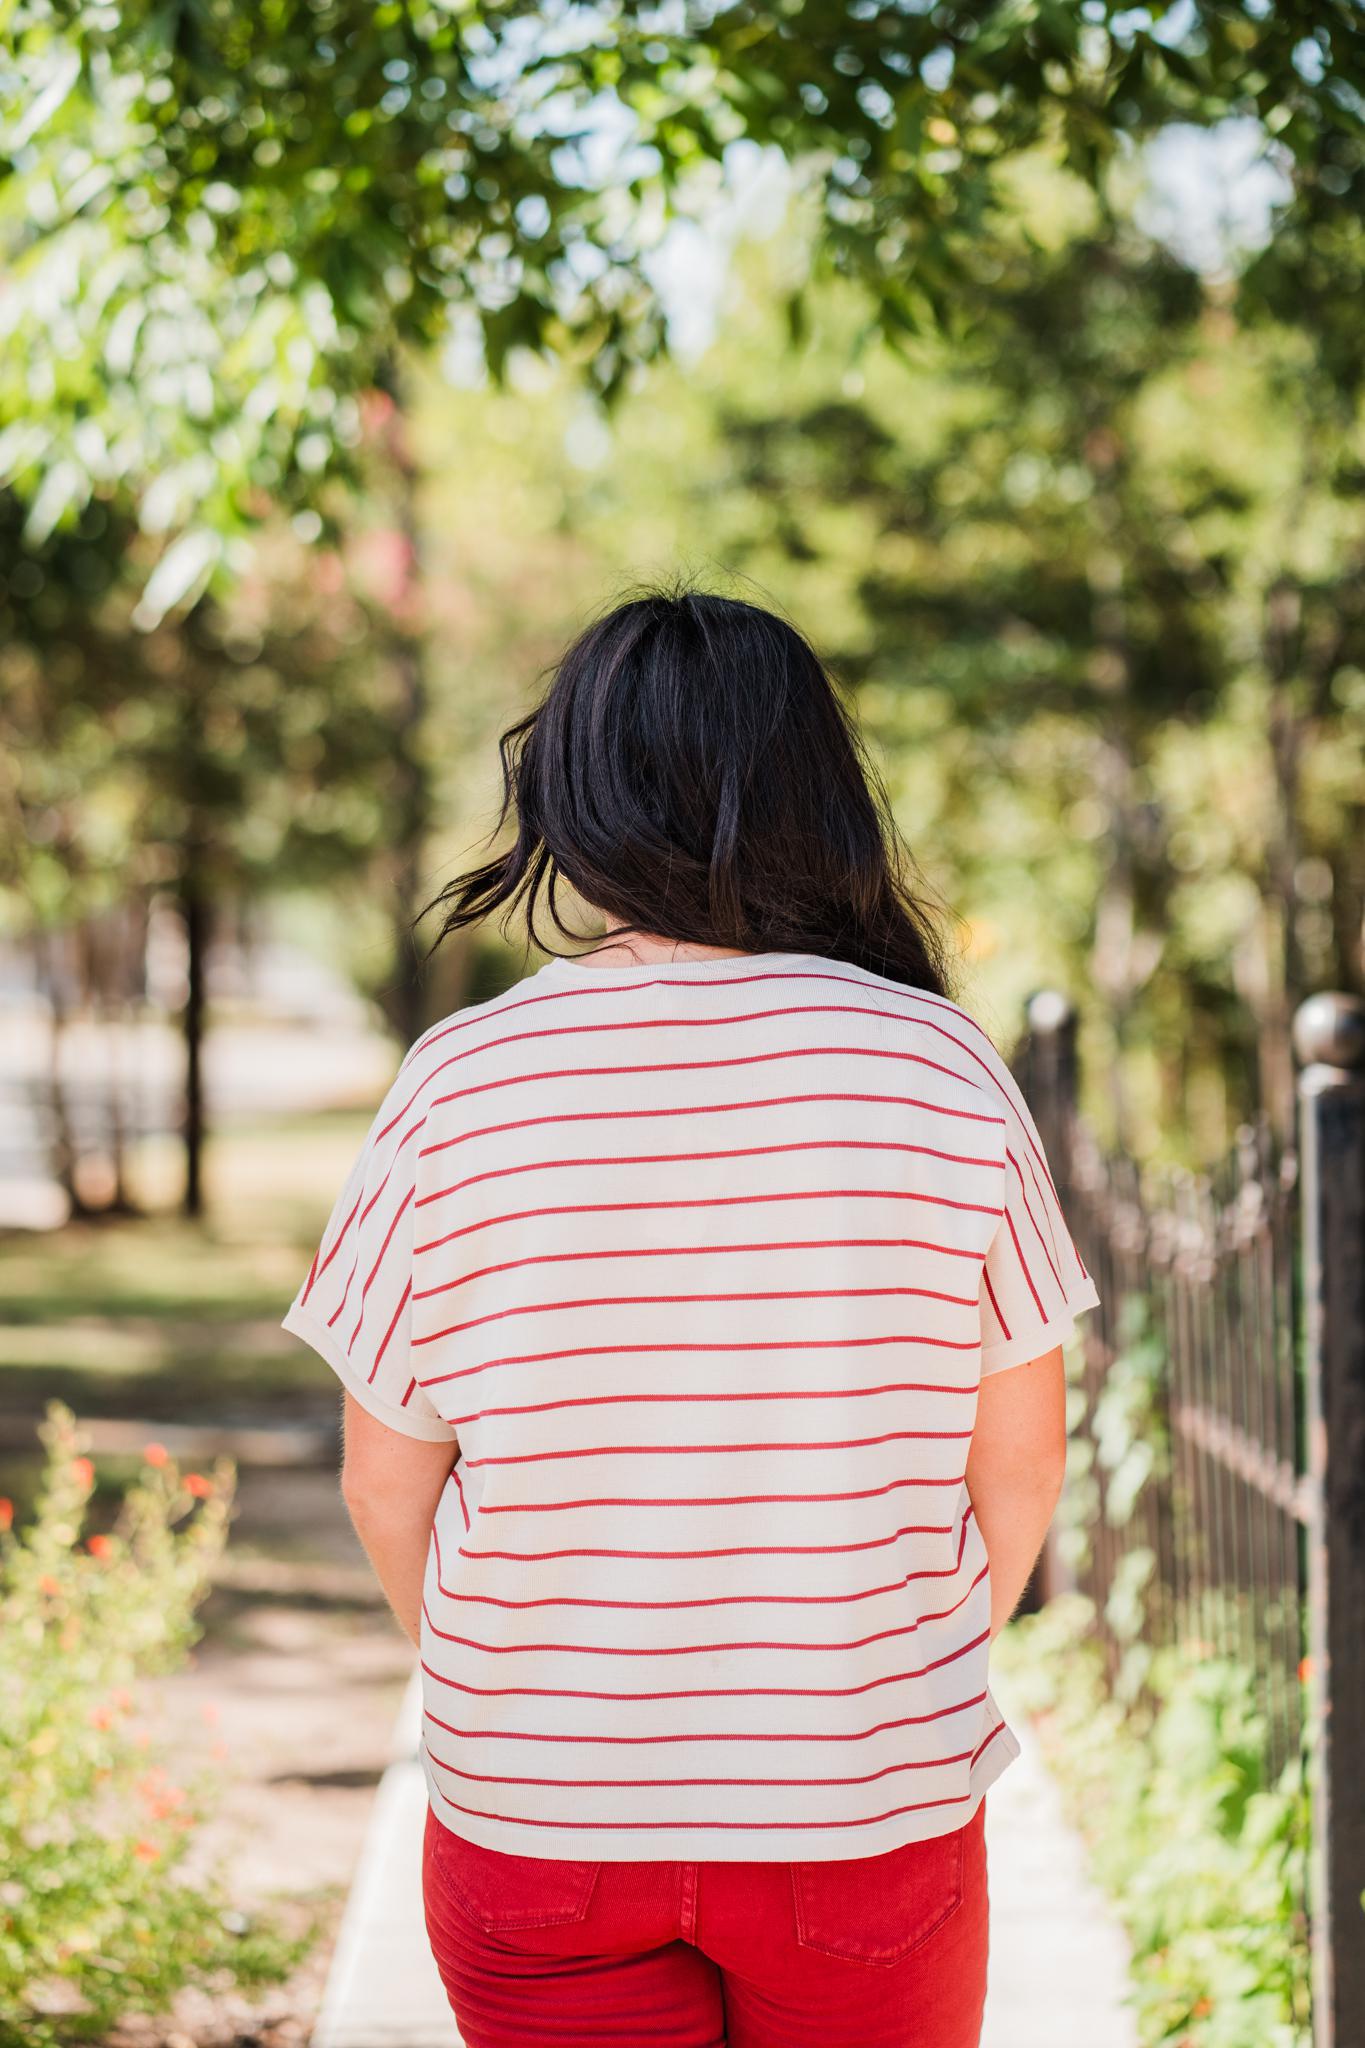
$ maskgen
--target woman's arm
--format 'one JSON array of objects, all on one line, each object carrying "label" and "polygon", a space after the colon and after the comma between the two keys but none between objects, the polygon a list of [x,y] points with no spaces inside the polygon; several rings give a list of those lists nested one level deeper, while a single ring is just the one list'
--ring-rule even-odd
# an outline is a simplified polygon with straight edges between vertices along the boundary
[{"label": "woman's arm", "polygon": [[1062,1349],[1058,1347],[1030,1362],[986,1375],[981,1383],[976,1419],[965,1476],[974,1514],[983,1537],[991,1572],[991,1636],[995,1636],[1012,1614],[1026,1586],[1060,1496],[1066,1459],[1065,1384]]},{"label": "woman's arm", "polygon": [[401,1434],[375,1418],[347,1391],[345,1395],[342,1495],[358,1535],[396,1617],[415,1645],[419,1644],[423,1576],[437,1502],[458,1456],[458,1443],[427,1441]]}]

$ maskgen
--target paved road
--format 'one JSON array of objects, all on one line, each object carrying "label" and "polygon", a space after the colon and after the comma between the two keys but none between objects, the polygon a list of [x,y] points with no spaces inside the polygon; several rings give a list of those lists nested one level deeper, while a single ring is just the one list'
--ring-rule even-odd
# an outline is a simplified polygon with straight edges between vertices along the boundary
[{"label": "paved road", "polygon": [[[1079,1844],[1063,1819],[1055,1790],[1042,1769],[1029,1730],[1011,1713],[1025,1750],[988,1795],[988,1831],[992,1917],[990,1981],[982,2048],[1055,2048],[1058,2041],[1084,2043],[1086,2048],[1136,2048],[1136,2031],[1123,2003],[1126,1963],[1123,1938],[1085,1874]],[[426,1800],[424,1780],[414,1757],[420,1723],[416,1687],[409,1689],[395,1738],[395,1756],[376,1797],[371,1826],[337,1946],[312,2048],[461,2048],[427,1945],[421,1910],[419,1855]]]}]

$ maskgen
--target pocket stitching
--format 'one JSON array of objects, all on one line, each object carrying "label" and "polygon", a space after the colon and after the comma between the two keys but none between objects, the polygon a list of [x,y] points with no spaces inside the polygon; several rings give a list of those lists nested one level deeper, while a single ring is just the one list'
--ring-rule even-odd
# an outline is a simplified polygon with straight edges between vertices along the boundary
[{"label": "pocket stitching", "polygon": [[[444,1883],[466,1912],[485,1933],[494,1933],[527,1930],[541,1927],[575,1924],[586,1917],[601,1870],[601,1863],[582,1859],[585,1877],[580,1896],[570,1908],[537,1913],[516,1913],[490,1918],[486,1909],[480,1906],[447,1860],[450,1848],[438,1837],[436,1853],[437,1867]],[[443,1831],[453,1836],[454,1830]]]},{"label": "pocket stitching", "polygon": [[874,1967],[892,1967],[908,1959],[940,1931],[961,1907],[965,1898],[963,1832],[958,1830],[955,1836],[956,1850],[950,1887],[950,1900],[938,1918],[914,1937],[912,1941],[888,1955],[873,1956],[851,1953],[847,1948],[838,1948],[814,1938],[809,1932],[800,1877],[805,1870],[823,1866],[794,1863],[790,1867],[798,1943],[803,1946],[838,1960]]}]

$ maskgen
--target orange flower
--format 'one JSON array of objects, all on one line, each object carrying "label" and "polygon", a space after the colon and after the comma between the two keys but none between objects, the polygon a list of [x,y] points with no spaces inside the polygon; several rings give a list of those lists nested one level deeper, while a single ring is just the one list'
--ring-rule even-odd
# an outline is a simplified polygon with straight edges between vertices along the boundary
[{"label": "orange flower", "polygon": [[210,1497],[214,1490],[212,1482],[199,1473],[190,1473],[184,1477],[184,1484],[187,1490],[196,1498],[203,1499]]},{"label": "orange flower", "polygon": [[88,1489],[93,1485],[95,1476],[94,1466],[88,1457],[78,1456],[71,1460],[71,1473],[81,1486]]},{"label": "orange flower", "polygon": [[112,1706],[106,1703],[98,1706],[91,1710],[89,1717],[91,1723],[97,1730],[106,1730],[113,1724],[114,1712]]},{"label": "orange flower", "polygon": [[1307,1684],[1311,1682],[1314,1676],[1315,1669],[1314,1660],[1310,1657],[1303,1657],[1298,1667],[1298,1676],[1301,1684]]},{"label": "orange flower", "polygon": [[0,1497],[0,1530],[7,1530],[12,1527],[14,1510],[12,1500],[7,1497]]},{"label": "orange flower", "polygon": [[201,1703],[200,1711],[202,1718],[206,1725],[213,1726],[218,1724],[220,1717],[220,1708],[216,1702],[209,1700]]},{"label": "orange flower", "polygon": [[134,1853],[140,1860],[147,1861],[157,1860],[161,1853],[159,1845],[146,1838],[139,1838],[134,1845]]},{"label": "orange flower", "polygon": [[106,1559],[112,1555],[113,1547],[109,1536],[102,1534],[94,1534],[87,1539],[87,1548],[90,1554],[98,1559]]},{"label": "orange flower", "polygon": [[51,1574],[43,1574],[38,1581],[39,1590],[45,1594],[52,1596],[59,1595],[63,1589],[59,1580]]},{"label": "orange flower", "polygon": [[143,1454],[145,1462],[155,1467],[163,1467],[169,1462],[169,1453],[164,1445],[156,1441],[151,1441],[144,1445]]}]

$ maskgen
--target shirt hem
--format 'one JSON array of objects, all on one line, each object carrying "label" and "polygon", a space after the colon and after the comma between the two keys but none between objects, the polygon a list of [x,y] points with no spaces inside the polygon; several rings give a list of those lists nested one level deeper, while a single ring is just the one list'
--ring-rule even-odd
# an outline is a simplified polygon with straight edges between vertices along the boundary
[{"label": "shirt hem", "polygon": [[981,1377],[1025,1363],[1042,1356],[1067,1340],[1075,1331],[1076,1317],[1099,1305],[1100,1298],[1093,1282],[1087,1280],[1067,1301],[1063,1309],[1040,1328],[1035,1328],[1005,1343],[982,1349]]},{"label": "shirt hem", "polygon": [[[450,1805],[441,1794],[431,1761],[423,1748],[421,1759],[430,1808],[437,1821],[463,1838],[489,1850],[549,1860],[708,1862],[817,1862],[869,1857],[956,1832],[973,1821],[984,1794],[1022,1750],[1012,1730],[1003,1723],[972,1771],[966,1796],[940,1808],[896,1816],[875,1824],[827,1825],[803,1829],[709,1830],[705,1827],[614,1828],[607,1824],[554,1829],[509,1818],[471,1815]],[[775,1850],[774,1835],[781,1833],[781,1851]]]},{"label": "shirt hem", "polygon": [[361,1406],[390,1429],[418,1440],[448,1443],[456,1442],[456,1432],[448,1425],[430,1420],[417,1412],[388,1402],[376,1393],[354,1361],[350,1359],[333,1331],[296,1300],[282,1318],[281,1327],[305,1341],[329,1366]]}]

